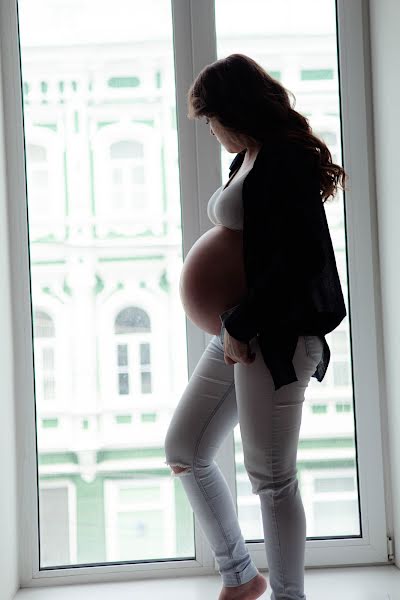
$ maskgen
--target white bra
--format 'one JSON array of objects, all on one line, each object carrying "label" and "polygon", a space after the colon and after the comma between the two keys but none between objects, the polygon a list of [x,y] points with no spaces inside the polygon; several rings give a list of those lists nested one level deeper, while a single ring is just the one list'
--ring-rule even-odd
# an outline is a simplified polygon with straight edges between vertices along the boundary
[{"label": "white bra", "polygon": [[226,189],[223,189],[225,184],[221,185],[214,193],[208,201],[207,210],[208,216],[212,223],[222,225],[230,229],[237,230],[243,230],[243,224],[242,188],[244,179],[249,171],[247,171],[239,176],[234,176],[231,182]]}]

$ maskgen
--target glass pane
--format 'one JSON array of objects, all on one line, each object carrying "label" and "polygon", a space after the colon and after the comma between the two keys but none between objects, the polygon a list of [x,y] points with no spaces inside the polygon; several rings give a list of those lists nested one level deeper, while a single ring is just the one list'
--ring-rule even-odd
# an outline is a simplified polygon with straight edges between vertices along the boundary
[{"label": "glass pane", "polygon": [[33,313],[33,319],[34,335],[35,339],[45,337],[55,337],[55,329],[53,320],[50,315],[40,310],[35,310]]},{"label": "glass pane", "polygon": [[[334,0],[308,0],[304,2],[261,0],[216,0],[217,58],[222,58],[234,53],[241,53],[255,59],[274,79],[279,72],[279,81],[294,94],[296,101],[294,108],[308,118],[311,128],[328,146],[335,162],[342,164],[341,141],[341,126],[337,58],[336,9]],[[349,320],[347,316],[335,331],[325,336],[331,351],[331,361],[322,384],[313,377],[306,391],[297,459],[298,478],[307,520],[307,537],[337,535],[360,535],[355,446],[354,411],[336,411],[336,402],[353,404],[353,391],[351,361]],[[343,193],[340,189],[334,200],[324,204],[336,257],[344,297],[347,304],[346,239],[345,233]],[[343,490],[346,500],[335,503],[337,520],[326,503],[322,504],[312,492],[317,466],[320,480],[322,459],[326,475],[334,479],[340,471],[340,482],[345,477],[355,485],[349,491]],[[241,491],[241,501],[238,506],[240,522],[246,539],[254,539],[254,523],[249,517],[244,498],[252,498],[251,487],[246,495]],[[234,429],[237,473],[243,473],[243,451],[239,426]],[[228,168],[234,156],[221,145],[221,163],[224,183],[228,180]],[[347,432],[345,448],[338,457],[336,443],[339,438],[343,440],[343,431]],[[337,499],[338,491],[333,489],[323,497]],[[261,518],[258,525],[258,540],[264,539]],[[315,439],[316,431],[324,432]],[[237,488],[243,491],[243,482]],[[309,442],[314,445],[310,451]]]},{"label": "glass pane", "polygon": [[54,367],[54,349],[52,348],[47,347],[43,347],[43,369],[52,370]]},{"label": "glass pane", "polygon": [[135,333],[139,331],[150,331],[150,319],[148,313],[139,307],[130,307],[119,312],[115,321],[115,332],[120,334]]},{"label": "glass pane", "polygon": [[142,372],[141,375],[141,392],[144,393],[151,393],[152,390],[151,385],[151,373],[149,372]]},{"label": "glass pane", "polygon": [[118,366],[127,366],[128,364],[128,347],[125,343],[124,345],[119,344],[117,347],[117,362]]},{"label": "glass pane", "polygon": [[145,174],[144,167],[142,166],[134,166],[133,165],[131,174],[132,182],[135,185],[144,184],[145,182]]},{"label": "glass pane", "polygon": [[113,187],[117,187],[117,185],[121,185],[123,181],[123,173],[122,168],[116,167],[114,167],[112,171],[112,177],[113,183],[116,185]]},{"label": "glass pane", "polygon": [[146,343],[142,344],[140,344],[140,364],[143,365],[148,365],[150,362],[150,344]]},{"label": "glass pane", "polygon": [[[186,321],[179,294],[179,274],[183,264],[171,3],[165,0],[100,2],[92,0],[18,0],[26,158],[29,203],[28,210],[34,338],[51,338],[51,351],[35,345],[35,382],[38,423],[37,436],[40,502],[40,568],[77,565],[99,565],[114,561],[166,560],[195,557],[193,514],[188,501],[165,462],[164,436],[175,406],[187,382]],[[105,499],[107,485],[117,479],[136,483],[118,499],[117,488]],[[149,365],[151,357],[151,372],[141,372],[141,365]],[[57,479],[58,488],[47,489]]]},{"label": "glass pane", "polygon": [[52,378],[45,378],[43,382],[43,398],[45,401],[52,400],[55,398],[55,380]]},{"label": "glass pane", "polygon": [[123,395],[125,394],[129,394],[129,375],[126,373],[120,373],[118,374],[119,394]]},{"label": "glass pane", "polygon": [[29,158],[30,163],[43,162],[47,161],[47,155],[46,148],[35,144],[29,144],[27,147],[27,154]]}]

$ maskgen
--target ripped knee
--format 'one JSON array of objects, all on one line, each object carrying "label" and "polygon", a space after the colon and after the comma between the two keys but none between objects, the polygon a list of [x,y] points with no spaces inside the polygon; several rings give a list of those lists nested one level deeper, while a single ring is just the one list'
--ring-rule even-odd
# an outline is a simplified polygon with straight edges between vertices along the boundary
[{"label": "ripped knee", "polygon": [[[179,464],[172,464],[174,465],[169,465],[173,471],[172,476],[173,477],[183,474],[183,475],[188,474],[191,472],[191,467],[187,465]],[[165,464],[169,464],[166,462],[165,460]]]},{"label": "ripped knee", "polygon": [[171,467],[175,474],[178,474],[188,469],[187,468],[187,467],[185,468],[177,466],[171,466]]}]

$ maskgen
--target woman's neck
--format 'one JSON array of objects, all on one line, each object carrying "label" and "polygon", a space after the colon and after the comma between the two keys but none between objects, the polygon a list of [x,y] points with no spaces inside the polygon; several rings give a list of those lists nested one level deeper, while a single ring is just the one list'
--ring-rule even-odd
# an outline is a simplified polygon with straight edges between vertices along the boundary
[{"label": "woman's neck", "polygon": [[262,145],[260,144],[256,146],[247,147],[246,149],[242,165],[244,167],[247,165],[253,164]]}]

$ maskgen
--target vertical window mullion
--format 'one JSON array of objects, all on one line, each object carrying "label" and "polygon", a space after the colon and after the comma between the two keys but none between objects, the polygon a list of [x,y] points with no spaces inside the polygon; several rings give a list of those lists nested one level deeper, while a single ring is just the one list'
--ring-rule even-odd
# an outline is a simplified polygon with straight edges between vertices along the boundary
[{"label": "vertical window mullion", "polygon": [[[194,78],[203,67],[216,59],[215,26],[213,22],[214,8],[214,0],[205,0],[201,2],[182,0],[172,0],[172,4],[176,89],[177,124],[179,151],[179,162],[183,242],[183,255],[184,259],[194,242],[211,226],[206,214],[205,201],[220,184],[219,163],[219,148],[204,122],[189,120],[187,116],[187,93]],[[188,376],[190,376],[199,360],[206,344],[210,336],[200,330],[187,319],[188,341]]]},{"label": "vertical window mullion", "polygon": [[376,239],[376,229],[374,215],[372,144],[372,118],[369,105],[370,87],[370,64],[367,50],[369,39],[368,6],[361,0],[349,3],[344,0],[336,0],[337,14],[338,50],[342,137],[344,164],[350,175],[349,189],[346,193],[345,214],[347,237],[347,255],[348,283],[351,295],[351,304],[350,308],[353,379],[356,393],[354,409],[357,432],[357,457],[362,538],[356,555],[353,548],[340,548],[340,559],[343,564],[355,560],[362,562],[387,561],[386,519],[384,485],[383,441],[380,428],[380,400],[381,396],[378,353],[380,348],[378,337],[380,325],[378,318],[379,312],[376,305],[375,280],[373,269]]},{"label": "vertical window mullion", "polygon": [[[203,67],[216,59],[216,48],[214,14],[214,0],[171,0],[173,24],[175,71],[176,107],[177,115],[178,153],[180,180],[183,252],[183,260],[197,239],[210,227],[205,208],[204,200],[220,185],[218,181],[219,149],[204,122],[189,120],[187,116],[187,92],[194,78]],[[208,334],[197,328],[188,318],[187,322],[188,340],[187,344],[188,360],[188,378],[192,375],[207,343]],[[207,566],[216,565],[210,547],[201,530],[195,525],[196,560]]]}]

